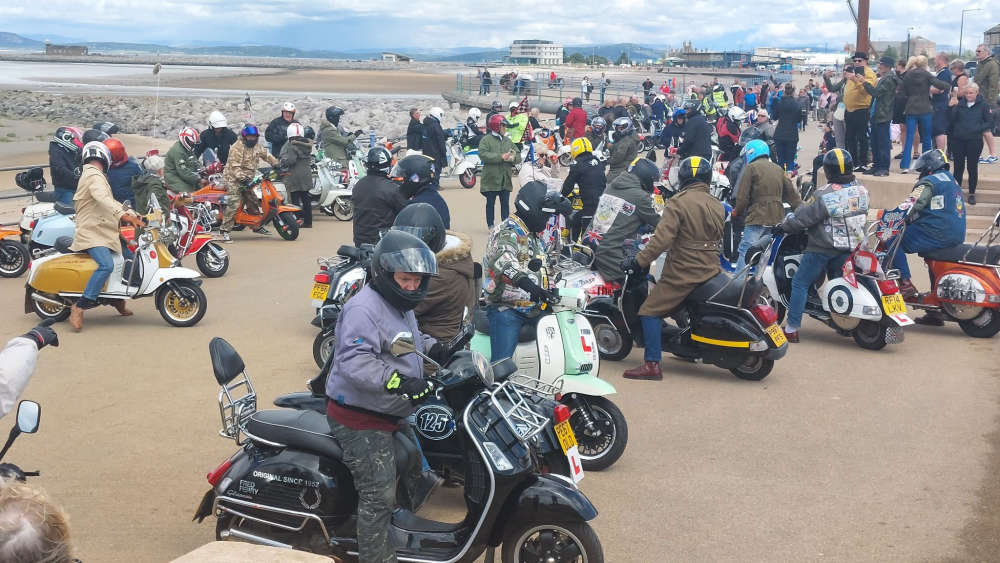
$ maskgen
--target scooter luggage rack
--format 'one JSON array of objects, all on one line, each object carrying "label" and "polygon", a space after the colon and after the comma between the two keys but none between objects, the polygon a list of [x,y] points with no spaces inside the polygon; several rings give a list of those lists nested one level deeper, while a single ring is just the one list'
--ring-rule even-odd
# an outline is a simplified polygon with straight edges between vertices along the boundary
[{"label": "scooter luggage rack", "polygon": [[337,255],[330,257],[323,257],[317,258],[317,264],[320,266],[325,266],[329,272],[338,268],[350,260],[348,257]]},{"label": "scooter luggage rack", "polygon": [[509,375],[507,380],[516,387],[537,394],[541,395],[549,399],[554,399],[557,394],[561,393],[563,380],[559,379],[557,385],[544,382],[537,378],[518,373]]},{"label": "scooter luggage rack", "polygon": [[[222,427],[219,433],[221,437],[233,439],[238,445],[242,445],[240,436],[243,425],[250,416],[257,411],[257,401],[255,392],[251,382],[245,371],[238,377],[226,384],[221,386],[218,397]],[[237,396],[242,390],[242,395]]]},{"label": "scooter luggage rack", "polygon": [[526,443],[530,439],[542,431],[549,422],[549,418],[536,413],[519,390],[517,385],[509,379],[487,392],[492,403],[511,431],[522,443]]}]

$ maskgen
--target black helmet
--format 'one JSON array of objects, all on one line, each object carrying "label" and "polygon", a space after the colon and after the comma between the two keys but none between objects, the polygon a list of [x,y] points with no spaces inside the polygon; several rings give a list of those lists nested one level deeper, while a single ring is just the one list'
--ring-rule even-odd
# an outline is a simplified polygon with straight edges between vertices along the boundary
[{"label": "black helmet", "polygon": [[545,184],[539,181],[530,181],[520,188],[514,203],[515,213],[530,231],[536,233],[542,231],[551,216],[557,212],[561,197],[557,192],[549,193]]},{"label": "black helmet", "polygon": [[578,97],[574,97],[571,103],[573,107],[582,107],[583,103],[583,102],[582,98]]},{"label": "black helmet", "polygon": [[119,126],[113,123],[109,122],[99,122],[94,125],[93,128],[102,132],[110,136],[116,134],[120,132]]},{"label": "black helmet", "polygon": [[853,167],[854,169],[853,158],[849,152],[843,149],[835,148],[824,154],[823,161],[823,169],[828,183],[843,184],[848,183],[854,180]]},{"label": "black helmet", "polygon": [[635,176],[639,179],[642,189],[648,193],[652,193],[655,181],[660,177],[660,171],[654,162],[647,158],[636,158],[629,166],[627,171]]},{"label": "black helmet", "polygon": [[392,166],[392,157],[388,150],[381,146],[377,146],[370,149],[367,154],[365,161],[365,167],[369,174],[374,174],[387,177]]},{"label": "black helmet", "polygon": [[446,235],[444,224],[440,215],[434,207],[427,203],[419,202],[409,204],[398,213],[391,229],[407,232],[416,236],[423,240],[433,252],[438,253],[445,247]]},{"label": "black helmet", "polygon": [[96,129],[88,129],[83,133],[82,140],[83,144],[85,145],[91,142],[102,142],[110,138],[107,134],[100,130]]},{"label": "black helmet", "polygon": [[710,184],[712,180],[712,167],[709,160],[698,156],[693,156],[684,159],[680,164],[678,175],[681,189],[694,182],[702,182],[706,184]]},{"label": "black helmet", "polygon": [[944,152],[939,149],[933,149],[924,153],[913,163],[913,168],[919,172],[921,178],[941,170],[948,170],[950,162]]},{"label": "black helmet", "polygon": [[339,118],[345,113],[344,109],[337,106],[331,106],[326,109],[325,114],[327,120],[331,123],[335,125],[339,124]]},{"label": "black helmet", "polygon": [[316,135],[314,128],[310,126],[306,125],[304,128],[304,137],[307,139],[314,140]]},{"label": "black helmet", "polygon": [[426,155],[412,155],[405,158],[398,163],[396,170],[402,182],[401,189],[405,197],[412,197],[417,191],[421,187],[429,183],[433,180],[434,172],[434,160]]},{"label": "black helmet", "polygon": [[[421,239],[409,233],[391,229],[384,235],[376,246],[372,255],[371,266],[373,277],[372,281],[374,289],[395,308],[403,312],[411,310],[426,296],[430,276],[438,274],[435,255]],[[403,289],[395,280],[393,273],[422,273],[422,279],[418,288],[412,291]]]},{"label": "black helmet", "polygon": [[494,100],[491,104],[491,111],[496,112],[502,112],[503,108],[502,103],[498,100]]},{"label": "black helmet", "polygon": [[682,106],[686,113],[685,118],[698,113],[702,105],[696,100],[689,99],[684,102],[683,106]]}]

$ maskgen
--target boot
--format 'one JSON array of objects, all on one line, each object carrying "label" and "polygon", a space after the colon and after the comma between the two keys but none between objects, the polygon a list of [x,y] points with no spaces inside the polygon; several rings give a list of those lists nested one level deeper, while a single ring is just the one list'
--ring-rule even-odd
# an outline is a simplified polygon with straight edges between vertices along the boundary
[{"label": "boot", "polygon": [[84,310],[74,303],[71,307],[70,315],[68,319],[70,324],[75,331],[79,331],[82,329],[83,315]]},{"label": "boot", "polygon": [[919,295],[919,291],[913,284],[910,279],[904,279],[899,282],[899,288],[900,292],[904,299],[909,299],[917,297]]},{"label": "boot", "polygon": [[786,329],[782,329],[786,339],[790,343],[798,343],[800,342],[798,330],[792,331]]},{"label": "boot", "polygon": [[915,323],[926,326],[944,326],[944,317],[940,312],[931,310],[926,312],[924,316],[914,319]]},{"label": "boot", "polygon": [[663,380],[663,375],[659,362],[646,361],[641,365],[636,368],[625,371],[623,375],[626,379],[649,380]]},{"label": "boot", "polygon": [[133,312],[129,310],[126,306],[125,300],[115,300],[112,305],[116,310],[120,316],[132,316]]}]

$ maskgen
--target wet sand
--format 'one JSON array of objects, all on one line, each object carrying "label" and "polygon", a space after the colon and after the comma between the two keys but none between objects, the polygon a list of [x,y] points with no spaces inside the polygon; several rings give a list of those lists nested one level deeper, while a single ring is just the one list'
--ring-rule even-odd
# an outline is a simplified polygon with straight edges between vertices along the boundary
[{"label": "wet sand", "polygon": [[401,71],[321,70],[295,70],[249,76],[245,75],[216,78],[182,78],[169,81],[170,86],[182,88],[245,90],[281,90],[293,92],[320,92],[382,94],[392,95],[435,94],[455,88],[455,75],[448,73],[430,73]]}]

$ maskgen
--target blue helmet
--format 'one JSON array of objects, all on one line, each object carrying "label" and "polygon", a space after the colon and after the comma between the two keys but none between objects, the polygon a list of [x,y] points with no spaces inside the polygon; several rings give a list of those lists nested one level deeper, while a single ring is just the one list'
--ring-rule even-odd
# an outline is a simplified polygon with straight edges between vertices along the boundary
[{"label": "blue helmet", "polygon": [[747,164],[761,157],[770,156],[770,150],[768,144],[762,140],[758,139],[754,139],[746,144],[741,151],[741,156],[743,156]]},{"label": "blue helmet", "polygon": [[676,119],[680,117],[685,117],[687,113],[685,109],[681,108],[675,110],[673,114],[673,118]]},{"label": "blue helmet", "polygon": [[241,131],[241,137],[254,136],[259,136],[259,130],[255,125],[251,124],[246,124]]}]

